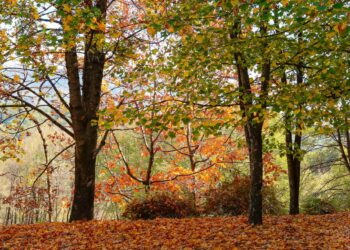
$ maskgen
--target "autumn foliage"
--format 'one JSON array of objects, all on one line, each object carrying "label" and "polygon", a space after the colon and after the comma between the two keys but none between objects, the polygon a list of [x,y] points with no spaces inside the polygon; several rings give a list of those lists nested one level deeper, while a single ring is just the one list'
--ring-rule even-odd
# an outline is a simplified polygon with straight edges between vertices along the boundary
[{"label": "autumn foliage", "polygon": [[247,222],[247,218],[242,216],[234,217],[209,218],[166,219],[127,221],[97,221],[69,223],[47,223],[31,225],[17,225],[6,227],[0,227],[0,249],[131,249],[215,249],[305,249],[346,249],[350,244],[349,232],[350,228],[350,213],[340,213],[331,215],[313,216],[300,215],[294,216],[269,216],[264,218],[264,225],[255,227],[250,226]]},{"label": "autumn foliage", "polygon": [[128,204],[124,213],[124,216],[131,219],[153,219],[158,217],[167,218],[181,218],[190,216],[196,213],[193,201],[189,199],[183,198],[178,197],[171,193],[167,192],[154,192],[142,198],[137,198],[132,201]]},{"label": "autumn foliage", "polygon": [[[349,211],[350,135],[350,86],[349,81],[350,1],[307,1],[171,0],[165,1],[143,0],[48,1],[0,0],[0,219],[5,225],[56,222],[52,224],[0,227],[0,248],[127,249],[188,249],[277,248],[281,249],[324,248],[322,238],[331,248],[342,249],[349,243],[349,214],[333,214],[337,211]],[[267,217],[263,227],[263,215],[279,215],[286,211],[289,204],[289,214],[331,214],[323,217],[299,216]],[[197,218],[203,216],[241,216],[249,218]],[[81,222],[96,219],[102,222]],[[69,225],[57,222],[76,222]]]}]

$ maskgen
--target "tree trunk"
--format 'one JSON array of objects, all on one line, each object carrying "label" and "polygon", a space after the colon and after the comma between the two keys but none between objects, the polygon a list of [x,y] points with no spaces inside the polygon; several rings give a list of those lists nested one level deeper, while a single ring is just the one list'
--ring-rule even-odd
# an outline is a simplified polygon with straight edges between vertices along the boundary
[{"label": "tree trunk", "polygon": [[292,137],[292,132],[286,128],[286,140],[287,152],[286,157],[287,155],[288,175],[289,180],[290,196],[290,202],[289,213],[292,215],[299,214],[299,197],[300,177],[300,171],[301,161],[298,152],[300,148],[301,144],[301,135],[296,133],[295,138],[293,144]]},{"label": "tree trunk", "polygon": [[5,225],[9,225],[11,212],[11,208],[10,207],[6,207],[6,216]]},{"label": "tree trunk", "polygon": [[70,221],[79,220],[89,220],[93,219],[94,203],[95,181],[96,154],[98,134],[98,126],[93,122],[98,120],[97,113],[100,101],[104,62],[104,54],[91,53],[87,52],[85,56],[85,62],[83,80],[83,90],[82,103],[72,104],[72,113],[73,128],[76,142],[75,153],[75,174],[74,195],[72,209],[70,217]]},{"label": "tree trunk", "polygon": [[[287,110],[285,121],[286,129],[285,141],[286,147],[286,153],[288,169],[288,173],[290,196],[290,202],[289,213],[292,215],[299,214],[299,197],[300,181],[301,155],[300,151],[301,147],[302,128],[300,120],[296,117],[294,121]],[[297,67],[297,86],[300,86],[303,82],[302,62]],[[282,80],[283,84],[287,84],[287,78],[285,73]],[[299,112],[302,108],[302,104],[299,104]],[[293,139],[293,130],[295,130],[294,137],[294,142]],[[302,36],[299,34],[299,38]]]},{"label": "tree trunk", "polygon": [[95,168],[96,162],[95,151],[97,143],[97,129],[90,128],[84,131],[85,138],[81,138],[77,141],[77,145],[75,149],[75,173],[74,194],[73,203],[71,212],[70,217],[70,221],[81,220],[89,220],[93,219],[94,213],[94,200],[95,178]]},{"label": "tree trunk", "polygon": [[262,123],[256,124],[248,123],[246,126],[246,139],[248,146],[249,150],[250,170],[250,197],[249,216],[248,220],[250,224],[257,225],[262,224],[262,191],[263,169],[263,162],[262,127]]},{"label": "tree trunk", "polygon": [[[245,137],[249,152],[250,170],[250,202],[248,219],[250,224],[255,225],[262,224],[262,193],[263,171],[263,149],[262,130],[264,119],[260,114],[253,114],[250,110],[253,104],[250,85],[249,81],[248,68],[238,65],[238,72],[239,84],[241,91],[241,102],[240,107],[244,117],[248,120],[244,127],[245,129]],[[241,55],[237,54],[235,59],[240,62]],[[269,81],[269,76],[265,76],[266,81]]]},{"label": "tree trunk", "polygon": [[[261,75],[261,83],[260,81],[261,92],[257,101],[252,93],[252,89],[247,62],[243,53],[241,52],[235,52],[234,55],[237,69],[240,99],[240,109],[242,113],[242,118],[246,120],[245,127],[245,136],[249,151],[250,169],[250,202],[248,219],[250,224],[254,225],[258,225],[262,224],[262,193],[263,171],[263,150],[262,129],[265,117],[264,118],[264,113],[267,107],[268,92],[271,70],[271,65],[270,60],[268,57],[268,52],[263,51],[263,56],[266,58],[262,64]],[[230,35],[232,39],[237,39],[239,34],[241,31],[240,22],[238,21],[233,25],[233,29]],[[261,34],[267,34],[267,28],[265,24],[260,27]],[[255,113],[252,108],[256,107],[260,106]],[[268,47],[266,43],[263,43],[264,47]]]},{"label": "tree trunk", "polygon": [[[70,110],[75,141],[76,142],[75,151],[75,172],[74,195],[71,213],[69,221],[82,220],[91,220],[94,216],[95,171],[97,150],[98,128],[97,124],[98,120],[98,113],[101,97],[101,90],[105,60],[105,54],[100,45],[102,35],[102,43],[104,38],[104,30],[89,30],[85,35],[85,42],[84,61],[82,81],[82,89],[80,82],[78,56],[76,46],[71,47],[65,54],[66,65],[70,97]],[[94,7],[100,10],[98,21],[104,22],[106,18],[107,0],[98,0]]]},{"label": "tree trunk", "polygon": [[52,169],[49,167],[47,171],[46,177],[48,178],[46,180],[47,182],[48,201],[48,221],[51,222],[52,222],[52,214],[53,210],[52,203],[51,184],[51,174]]},{"label": "tree trunk", "polygon": [[[346,141],[346,145],[344,146],[340,129],[337,129],[336,134],[336,139],[342,158],[342,160],[345,166],[350,173],[350,135],[348,130],[345,130]],[[347,154],[346,152],[347,150]]]}]

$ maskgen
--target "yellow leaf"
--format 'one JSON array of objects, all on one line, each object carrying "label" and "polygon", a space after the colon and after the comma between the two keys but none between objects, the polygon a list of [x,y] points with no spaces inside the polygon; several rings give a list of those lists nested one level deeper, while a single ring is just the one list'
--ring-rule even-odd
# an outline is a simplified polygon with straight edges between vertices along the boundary
[{"label": "yellow leaf", "polygon": [[19,75],[15,74],[17,75],[14,75],[13,80],[16,82],[20,82],[20,78]]},{"label": "yellow leaf", "polygon": [[335,25],[333,29],[337,32],[339,33],[339,25]]},{"label": "yellow leaf", "polygon": [[234,6],[240,5],[239,4],[239,0],[231,0],[231,4]]},{"label": "yellow leaf", "polygon": [[9,0],[8,3],[10,3],[12,5],[16,5],[17,4],[17,0]]},{"label": "yellow leaf", "polygon": [[328,104],[330,107],[334,107],[335,105],[335,103],[333,99],[329,99],[331,100],[328,100]]},{"label": "yellow leaf", "polygon": [[104,31],[106,27],[105,23],[101,22],[100,22],[96,25],[98,25],[99,30]]},{"label": "yellow leaf", "polygon": [[119,31],[111,34],[112,37],[117,39],[117,38],[121,37],[123,33]]},{"label": "yellow leaf", "polygon": [[104,80],[102,80],[102,84],[101,88],[102,92],[107,92],[109,90],[108,86],[109,86],[108,82],[107,82]]},{"label": "yellow leaf", "polygon": [[36,11],[33,13],[33,17],[35,20],[39,19],[40,16],[39,15]]},{"label": "yellow leaf", "polygon": [[310,51],[309,52],[310,55],[315,55],[316,53],[316,51],[312,50]]},{"label": "yellow leaf", "polygon": [[282,5],[286,7],[287,5],[288,7],[289,1],[290,0],[282,0],[281,3],[284,4]]},{"label": "yellow leaf", "polygon": [[340,24],[339,25],[339,29],[340,33],[346,32],[345,31],[346,29],[348,24],[345,22]]},{"label": "yellow leaf", "polygon": [[151,35],[154,36],[157,32],[152,26],[148,26],[147,28],[147,32]]},{"label": "yellow leaf", "polygon": [[198,35],[197,34],[196,39],[199,43],[202,43],[204,38],[203,37],[202,35]]},{"label": "yellow leaf", "polygon": [[170,26],[167,28],[168,32],[173,33],[174,31],[174,27],[172,26]]},{"label": "yellow leaf", "polygon": [[326,35],[328,39],[329,39],[333,38],[336,34],[336,32],[328,32]]},{"label": "yellow leaf", "polygon": [[63,5],[63,10],[68,13],[71,12],[71,8],[70,5],[66,4]]}]

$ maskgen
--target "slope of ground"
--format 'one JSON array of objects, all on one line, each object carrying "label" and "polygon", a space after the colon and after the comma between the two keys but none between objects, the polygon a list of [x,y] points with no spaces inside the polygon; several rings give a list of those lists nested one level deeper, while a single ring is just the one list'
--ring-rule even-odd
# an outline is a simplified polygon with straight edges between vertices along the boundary
[{"label": "slope of ground", "polygon": [[47,223],[32,225],[17,225],[6,227],[0,227],[0,249],[198,249],[322,249],[350,249],[350,213],[341,213],[331,215],[309,216],[304,215],[292,216],[273,216],[264,218],[264,225],[255,227],[248,226],[246,217],[202,218],[176,219],[158,219],[150,221],[100,221],[82,222],[69,224],[65,223]]}]

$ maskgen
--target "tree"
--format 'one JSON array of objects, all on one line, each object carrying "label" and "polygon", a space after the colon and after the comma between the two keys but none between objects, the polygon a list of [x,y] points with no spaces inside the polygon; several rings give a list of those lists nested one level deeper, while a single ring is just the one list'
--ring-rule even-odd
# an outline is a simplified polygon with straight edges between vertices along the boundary
[{"label": "tree", "polygon": [[[72,127],[76,144],[75,151],[75,177],[74,196],[70,221],[84,219],[86,220],[93,219],[95,180],[95,167],[96,163],[98,132],[98,126],[92,122],[98,119],[97,112],[99,107],[101,95],[101,89],[104,67],[106,56],[100,44],[104,42],[104,29],[89,29],[85,32],[84,51],[84,63],[82,77],[82,83],[79,76],[79,69],[77,49],[77,45],[72,35],[68,35],[70,40],[66,42],[73,43],[65,52],[65,58],[69,90],[70,102],[69,106],[72,122]],[[84,7],[91,11],[94,9],[98,14],[95,17],[98,23],[104,24],[106,20],[107,10],[107,0],[96,1],[96,4],[90,3]],[[67,11],[66,16],[62,18],[62,23],[68,17],[74,14],[72,11]]]},{"label": "tree", "polygon": [[[300,169],[301,161],[303,157],[302,142],[302,132],[305,127],[305,123],[311,124],[321,120],[323,121],[321,127],[327,126],[328,120],[328,111],[333,113],[331,120],[337,119],[337,112],[331,112],[334,110],[332,98],[336,103],[339,99],[339,94],[326,87],[329,79],[333,79],[333,83],[338,87],[342,86],[346,80],[341,76],[342,67],[336,66],[343,63],[347,60],[343,53],[344,39],[346,36],[344,26],[344,11],[346,8],[343,3],[335,3],[329,0],[324,6],[318,5],[317,23],[312,26],[301,27],[297,29],[294,50],[289,52],[295,55],[293,63],[287,65],[294,67],[296,72],[296,83],[293,91],[295,99],[292,110],[286,111],[286,144],[290,191],[290,214],[295,214],[299,213],[299,201]],[[305,90],[319,89],[320,77],[326,90],[317,98],[312,98],[312,94],[308,95]],[[332,64],[328,70],[323,64],[323,60],[328,61],[322,56],[325,52],[332,60]],[[321,112],[310,109],[309,105],[313,106],[315,101],[324,106]],[[347,106],[343,103],[338,105],[345,111]],[[338,72],[334,75],[333,67],[338,67]],[[313,23],[313,19],[311,16],[307,22]],[[335,23],[328,16],[338,17],[334,19]],[[334,27],[332,31],[323,27]],[[339,47],[333,50],[335,44]],[[285,78],[281,82],[286,83]],[[294,141],[292,140],[294,129]],[[306,5],[308,9],[312,6]],[[305,39],[303,33],[307,34]],[[335,30],[339,33],[334,33]]]},{"label": "tree", "polygon": [[[245,130],[246,142],[249,150],[251,183],[249,222],[253,224],[262,224],[262,200],[261,193],[263,173],[263,147],[262,130],[266,112],[271,70],[271,60],[268,31],[269,25],[264,15],[270,17],[272,10],[271,5],[264,3],[253,4],[225,1],[212,4],[208,2],[185,2],[175,10],[186,16],[185,23],[174,23],[178,20],[179,14],[173,14],[172,21],[182,37],[180,50],[182,58],[175,57],[188,67],[182,70],[190,71],[182,77],[185,84],[194,80],[201,96],[193,97],[196,103],[210,102],[209,106],[239,106],[241,116]],[[227,63],[231,71],[236,67],[235,71],[238,78],[238,84],[225,80],[221,89],[213,84],[209,86],[205,80],[216,82],[213,78],[215,71],[224,71]],[[255,7],[258,11],[254,23],[247,24],[246,18],[251,15],[249,7]],[[250,78],[251,70],[260,75],[255,82]],[[200,73],[194,73],[193,65],[200,69]],[[258,27],[258,32],[252,31],[253,26]],[[192,73],[191,81],[185,78]],[[193,15],[193,9],[197,10],[198,15]],[[195,20],[189,26],[189,20]],[[248,48],[253,48],[247,53]],[[232,16],[232,10],[236,14]],[[208,57],[210,62],[206,61]],[[189,60],[191,62],[183,62]]]},{"label": "tree", "polygon": [[[261,195],[263,164],[262,160],[264,141],[262,130],[267,117],[274,111],[277,106],[284,106],[283,102],[291,102],[292,95],[286,91],[278,99],[276,95],[283,86],[280,82],[282,68],[299,65],[299,81],[306,66],[315,69],[306,74],[317,74],[316,69],[325,70],[321,57],[325,47],[330,44],[328,38],[336,35],[332,30],[323,28],[328,26],[343,33],[347,30],[344,21],[347,5],[341,2],[327,1],[323,3],[316,2],[284,1],[225,1],[175,1],[168,6],[155,3],[149,7],[149,12],[153,13],[148,30],[150,34],[163,36],[174,42],[169,53],[173,53],[171,69],[176,69],[170,73],[174,78],[177,93],[181,93],[183,97],[191,97],[190,102],[198,104],[205,107],[222,106],[240,107],[241,124],[245,127],[246,142],[249,149],[251,180],[251,189],[249,221],[252,224],[262,224]],[[236,82],[233,78],[220,79],[217,75],[230,69],[238,78]],[[298,45],[297,37],[301,30],[307,30],[303,36],[304,43]],[[311,65],[306,65],[302,59],[309,54],[308,61]],[[296,142],[296,149],[301,135],[299,129]],[[338,15],[334,22],[329,17],[334,14]],[[315,98],[310,94],[306,94],[306,100]],[[299,165],[297,158],[293,156],[295,164]],[[318,33],[322,34],[322,38],[317,41]],[[290,135],[287,130],[287,140],[290,141]],[[297,176],[293,181],[298,186]],[[315,76],[306,75],[311,79]]]},{"label": "tree", "polygon": [[[289,203],[289,214],[299,214],[299,194],[300,184],[301,162],[303,156],[301,147],[302,141],[302,137],[303,123],[301,115],[303,111],[305,104],[300,102],[298,97],[297,97],[295,102],[297,106],[295,108],[293,103],[289,103],[285,108],[284,121],[285,119],[285,147],[287,162],[288,171],[289,187],[290,202]],[[286,90],[294,92],[296,96],[299,96],[301,91],[305,86],[303,83],[303,76],[302,69],[300,65],[296,67],[296,85],[291,87],[287,87],[287,76],[284,72],[281,82],[284,86]]]},{"label": "tree", "polygon": [[[74,196],[70,220],[89,220],[93,218],[94,205],[95,173],[96,157],[104,142],[105,135],[99,145],[98,140],[98,130],[99,110],[102,92],[102,81],[106,67],[106,62],[112,63],[109,69],[119,69],[125,60],[125,54],[130,54],[134,47],[130,40],[143,28],[136,28],[138,20],[134,18],[136,14],[129,11],[131,5],[106,0],[90,1],[63,1],[59,0],[54,2],[46,1],[20,1],[13,5],[13,12],[6,13],[15,21],[5,31],[15,39],[16,50],[12,53],[17,55],[18,61],[12,66],[1,69],[5,75],[2,79],[5,87],[2,91],[4,98],[3,108],[16,107],[21,108],[26,107],[30,113],[35,112],[39,113],[45,122],[49,121],[74,139],[75,143],[75,179]],[[65,63],[65,71],[59,64]]]}]

